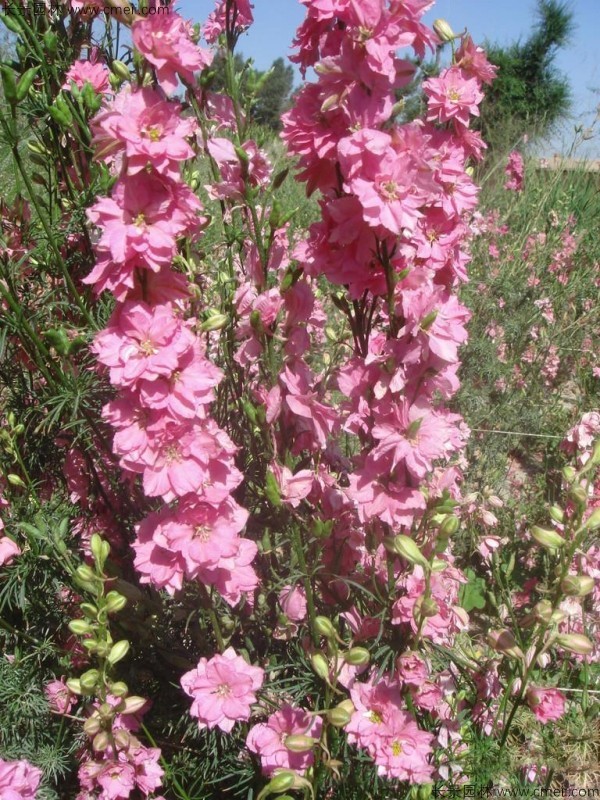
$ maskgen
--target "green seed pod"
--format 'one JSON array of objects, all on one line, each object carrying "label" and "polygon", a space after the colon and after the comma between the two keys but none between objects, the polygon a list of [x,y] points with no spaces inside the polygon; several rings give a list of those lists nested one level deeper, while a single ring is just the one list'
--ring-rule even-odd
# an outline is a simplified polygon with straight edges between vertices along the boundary
[{"label": "green seed pod", "polygon": [[329,723],[335,727],[342,728],[350,722],[351,718],[351,714],[345,709],[338,706],[327,711],[327,719]]},{"label": "green seed pod", "polygon": [[18,82],[16,88],[16,99],[18,103],[24,100],[32,86],[38,71],[40,67],[32,67],[24,72]]},{"label": "green seed pod", "polygon": [[452,515],[445,518],[440,527],[440,535],[447,538],[455,534],[458,530],[460,525],[460,521],[457,517]]}]

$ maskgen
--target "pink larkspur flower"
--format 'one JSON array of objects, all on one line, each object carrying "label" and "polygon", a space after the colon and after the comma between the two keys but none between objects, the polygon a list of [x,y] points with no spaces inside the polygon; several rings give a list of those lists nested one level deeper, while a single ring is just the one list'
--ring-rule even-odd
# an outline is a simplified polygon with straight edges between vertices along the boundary
[{"label": "pink larkspur flower", "polygon": [[181,684],[185,692],[194,699],[189,713],[198,719],[200,729],[218,727],[226,733],[231,731],[236,721],[247,721],[250,717],[251,705],[257,702],[255,692],[263,685],[264,671],[260,668],[249,665],[241,656],[237,656],[233,648],[229,647],[222,655],[217,655],[209,660],[202,658],[197,667],[182,676]]},{"label": "pink larkspur flower", "polygon": [[479,81],[475,78],[469,78],[458,68],[452,67],[441,72],[439,78],[429,78],[423,85],[424,91],[428,98],[428,121],[444,123],[453,119],[467,128],[471,114],[479,117],[479,106],[484,96],[481,91]]},{"label": "pink larkspur flower", "polygon": [[71,693],[65,682],[64,677],[59,680],[54,680],[47,683],[44,688],[44,692],[51,710],[55,713],[60,714],[67,714],[71,709],[77,700],[76,696]]},{"label": "pink larkspur flower", "polygon": [[109,71],[105,64],[101,63],[94,63],[87,61],[78,60],[72,64],[65,76],[65,82],[62,88],[71,92],[73,82],[79,89],[83,89],[86,83],[90,84],[96,93],[101,94],[107,93],[111,91],[109,80]]},{"label": "pink larkspur flower", "polygon": [[248,749],[259,756],[263,773],[268,776],[272,775],[276,769],[291,769],[301,774],[314,763],[314,756],[311,750],[300,753],[292,752],[285,747],[285,738],[290,735],[304,735],[318,740],[321,734],[322,726],[322,721],[320,717],[311,715],[304,710],[295,708],[289,705],[285,705],[269,717],[266,723],[260,723],[252,727],[247,737],[246,742]]},{"label": "pink larkspur flower", "polygon": [[36,794],[42,775],[41,770],[31,765],[28,761],[24,760],[15,761],[11,762],[0,759],[0,797],[3,800],[35,800]]},{"label": "pink larkspur flower", "polygon": [[133,42],[138,51],[155,67],[159,84],[169,94],[174,93],[178,85],[177,76],[189,83],[194,84],[194,73],[210,65],[212,58],[211,54],[194,44],[192,25],[172,10],[168,8],[168,13],[150,15],[135,21],[132,27]]},{"label": "pink larkspur flower", "polygon": [[3,535],[0,539],[0,566],[9,565],[15,557],[21,554],[21,548],[10,538]]},{"label": "pink larkspur flower", "polygon": [[304,588],[298,585],[287,585],[279,592],[278,599],[279,603],[284,613],[288,619],[296,622],[300,622],[306,618],[307,610],[307,605],[306,594]]},{"label": "pink larkspur flower", "polygon": [[533,712],[538,720],[544,724],[548,722],[555,721],[564,715],[565,711],[565,697],[561,692],[555,689],[546,689],[535,687],[530,687],[527,692],[527,700],[529,707]]}]

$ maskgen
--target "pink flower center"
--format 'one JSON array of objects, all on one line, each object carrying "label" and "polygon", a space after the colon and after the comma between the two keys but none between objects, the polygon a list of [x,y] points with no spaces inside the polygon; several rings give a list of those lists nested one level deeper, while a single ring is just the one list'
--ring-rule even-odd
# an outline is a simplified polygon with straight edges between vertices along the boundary
[{"label": "pink flower center", "polygon": [[385,200],[389,202],[399,199],[399,192],[398,187],[395,181],[390,180],[386,182],[379,184],[378,191],[381,197]]},{"label": "pink flower center", "polygon": [[153,126],[142,131],[142,133],[152,140],[150,141],[156,142],[160,141],[161,137],[161,130],[157,126]]},{"label": "pink flower center", "polygon": [[220,684],[217,688],[216,694],[221,697],[226,697],[230,695],[231,691],[230,687],[226,684]]},{"label": "pink flower center", "polygon": [[451,102],[456,103],[460,102],[461,98],[461,92],[457,89],[453,88],[448,91],[448,98]]},{"label": "pink flower center", "polygon": [[194,528],[194,538],[199,540],[205,543],[209,541],[211,532],[209,527],[206,525],[199,525]]},{"label": "pink flower center", "polygon": [[139,351],[146,356],[150,356],[156,353],[156,350],[151,340],[147,339],[140,343],[139,347]]},{"label": "pink flower center", "polygon": [[181,453],[179,448],[177,444],[170,444],[165,450],[164,456],[166,461],[167,465],[177,462],[181,462]]}]

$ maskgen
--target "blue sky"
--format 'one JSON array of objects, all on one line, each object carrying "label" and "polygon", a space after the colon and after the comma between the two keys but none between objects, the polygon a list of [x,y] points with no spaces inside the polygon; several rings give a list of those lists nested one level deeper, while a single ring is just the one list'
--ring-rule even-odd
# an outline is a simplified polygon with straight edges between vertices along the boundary
[{"label": "blue sky", "polygon": [[[571,0],[576,27],[570,46],[560,53],[557,65],[570,79],[574,96],[573,119],[564,125],[560,134],[543,147],[547,153],[568,149],[572,141],[574,124],[579,121],[585,126],[591,125],[600,101],[600,0]],[[439,0],[425,18],[430,23],[437,17],[444,17],[456,32],[467,28],[476,42],[482,42],[485,38],[505,44],[527,36],[533,23],[536,5],[535,0]],[[238,48],[245,56],[253,58],[257,68],[264,69],[269,67],[275,58],[287,55],[296,28],[304,17],[304,8],[298,0],[254,0],[255,25],[240,40]],[[179,0],[177,6],[183,15],[196,21],[203,21],[215,6],[213,0]],[[585,144],[585,154],[600,159],[600,131],[594,139]]]}]

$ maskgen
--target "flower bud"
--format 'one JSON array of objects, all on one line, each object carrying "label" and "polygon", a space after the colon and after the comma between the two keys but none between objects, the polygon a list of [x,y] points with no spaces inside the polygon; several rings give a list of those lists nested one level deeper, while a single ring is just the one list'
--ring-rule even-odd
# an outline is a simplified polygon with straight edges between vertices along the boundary
[{"label": "flower bud", "polygon": [[552,505],[549,509],[550,516],[555,522],[560,523],[564,522],[564,511],[557,505]]},{"label": "flower bud", "polygon": [[578,634],[561,634],[556,637],[555,642],[558,646],[570,652],[581,655],[588,655],[592,653],[594,648],[592,643],[586,635]]},{"label": "flower bud", "polygon": [[91,715],[86,721],[83,726],[83,729],[86,734],[91,737],[96,735],[101,729],[101,724],[99,718],[95,715]]},{"label": "flower bud", "polygon": [[138,696],[132,696],[127,698],[124,702],[124,707],[120,711],[120,713],[125,714],[134,714],[141,710],[148,702],[145,698]]},{"label": "flower bud", "polygon": [[315,618],[314,627],[316,632],[320,635],[324,636],[328,639],[335,638],[336,634],[335,628],[329,619],[323,616],[318,616]]},{"label": "flower bud", "polygon": [[125,82],[129,82],[131,79],[131,74],[129,69],[123,61],[117,60],[113,60],[111,65],[112,71],[121,81]]},{"label": "flower bud", "polygon": [[113,683],[110,687],[110,693],[116,697],[123,697],[127,695],[129,690],[127,686],[124,682],[120,681]]},{"label": "flower bud", "polygon": [[76,572],[76,576],[78,580],[85,582],[93,582],[97,577],[93,570],[87,565],[83,564],[77,568]]},{"label": "flower bud", "polygon": [[90,691],[94,690],[97,684],[100,677],[100,672],[96,669],[91,669],[86,672],[80,676],[80,683],[83,689]]},{"label": "flower bud", "polygon": [[110,737],[106,731],[101,731],[94,737],[92,745],[94,750],[102,752],[108,749],[110,745]]},{"label": "flower bud", "polygon": [[433,784],[422,784],[418,786],[417,793],[417,800],[429,800],[433,792]]},{"label": "flower bud", "polygon": [[563,477],[567,483],[572,483],[576,476],[576,470],[571,466],[565,466],[562,471]]},{"label": "flower bud", "polygon": [[122,610],[127,605],[127,599],[117,591],[111,590],[106,596],[106,606],[105,606],[107,613],[115,613]]},{"label": "flower bud", "polygon": [[410,563],[419,565],[424,568],[428,568],[429,564],[412,538],[405,535],[398,535],[394,537],[394,548],[396,553]]},{"label": "flower bud", "polygon": [[579,576],[568,575],[561,581],[561,588],[565,595],[577,597],[582,597],[593,591],[595,583],[594,579],[587,575]]},{"label": "flower bud", "polygon": [[455,39],[456,35],[446,20],[442,18],[439,18],[434,21],[432,26],[434,31],[442,42],[449,42]]},{"label": "flower bud", "polygon": [[538,526],[533,526],[531,533],[533,539],[544,548],[551,550],[555,550],[559,549],[565,545],[565,541],[563,537],[554,530],[542,528]]},{"label": "flower bud", "polygon": [[6,476],[8,481],[12,485],[17,486],[22,488],[26,486],[25,482],[18,475],[11,473]]},{"label": "flower bud", "polygon": [[79,679],[67,679],[66,684],[67,688],[74,694],[79,695],[83,694],[81,684]]},{"label": "flower bud", "polygon": [[580,486],[575,486],[570,489],[568,496],[578,507],[583,508],[587,505],[588,500],[588,496],[584,488]]},{"label": "flower bud", "polygon": [[592,466],[596,466],[600,464],[600,438],[594,445],[591,457],[589,462]]},{"label": "flower bud", "polygon": [[344,708],[338,706],[327,711],[327,719],[332,726],[341,728],[348,724],[351,719],[351,714]]},{"label": "flower bud", "polygon": [[316,653],[311,656],[311,664],[317,676],[326,681],[329,681],[329,665],[327,660],[322,653]]},{"label": "flower bud", "polygon": [[225,327],[228,323],[229,317],[224,314],[218,313],[211,316],[201,324],[200,329],[204,332],[219,330]]},{"label": "flower bud", "polygon": [[79,636],[89,634],[93,632],[93,627],[89,623],[82,619],[76,619],[70,621],[68,625],[69,629],[75,634]]},{"label": "flower bud", "polygon": [[512,658],[523,659],[524,655],[522,650],[517,644],[512,632],[507,629],[499,631],[492,631],[488,636],[488,642],[494,649]]},{"label": "flower bud", "polygon": [[292,752],[297,753],[302,753],[307,752],[313,748],[316,741],[314,738],[305,735],[298,734],[286,736],[284,743],[286,748]]},{"label": "flower bud", "polygon": [[273,793],[279,793],[291,788],[294,786],[296,777],[294,773],[290,771],[286,771],[282,770],[273,777],[266,788]]},{"label": "flower bud", "polygon": [[535,605],[533,609],[533,613],[535,618],[537,622],[544,623],[549,623],[552,615],[552,606],[550,602],[546,600],[542,600]]},{"label": "flower bud", "polygon": [[427,598],[424,598],[421,604],[420,608],[421,616],[425,618],[429,618],[435,616],[439,613],[439,606],[435,599],[431,597]]},{"label": "flower bud", "polygon": [[540,653],[537,658],[537,663],[540,668],[545,669],[550,663],[551,659],[549,653]]},{"label": "flower bud", "polygon": [[130,647],[128,640],[121,640],[114,645],[111,649],[107,657],[108,664],[114,665],[115,664],[127,655]]},{"label": "flower bud", "polygon": [[458,531],[460,523],[459,519],[455,515],[450,515],[445,518],[440,527],[439,533],[442,537],[447,538],[453,535]]},{"label": "flower bud", "polygon": [[514,697],[518,695],[520,693],[522,686],[522,679],[520,678],[516,678],[512,685],[510,694]]},{"label": "flower bud", "polygon": [[344,661],[350,665],[359,666],[368,664],[370,660],[370,653],[366,648],[360,647],[354,647],[343,654]]},{"label": "flower bud", "polygon": [[592,531],[600,528],[600,508],[596,508],[592,513],[587,519],[584,524],[584,528]]}]

